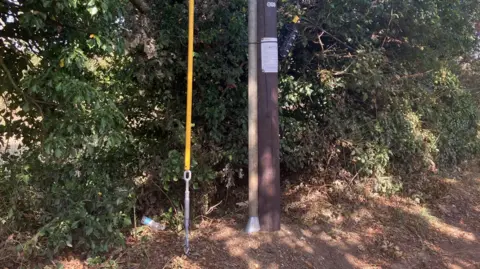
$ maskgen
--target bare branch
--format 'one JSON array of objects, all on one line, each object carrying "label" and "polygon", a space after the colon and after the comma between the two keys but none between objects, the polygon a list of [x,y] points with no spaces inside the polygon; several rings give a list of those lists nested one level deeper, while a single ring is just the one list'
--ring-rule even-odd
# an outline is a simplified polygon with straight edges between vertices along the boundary
[{"label": "bare branch", "polygon": [[319,28],[322,30],[322,35],[325,34],[326,34],[344,46],[352,51],[356,51],[356,49],[355,49],[346,43],[335,36],[329,32],[323,29],[323,28]]},{"label": "bare branch", "polygon": [[415,78],[422,77],[432,72],[434,70],[430,70],[423,72],[404,76],[397,76],[396,78],[397,82],[399,80],[406,79],[410,79]]}]

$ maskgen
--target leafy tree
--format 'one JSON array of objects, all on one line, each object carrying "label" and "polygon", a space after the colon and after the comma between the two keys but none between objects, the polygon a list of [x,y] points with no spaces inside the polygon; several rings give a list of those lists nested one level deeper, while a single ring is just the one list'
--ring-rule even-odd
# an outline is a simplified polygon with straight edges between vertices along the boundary
[{"label": "leafy tree", "polygon": [[[1,178],[2,186],[2,197],[9,197],[2,201],[2,209],[6,209],[6,215],[2,217],[3,222],[16,223],[20,226],[32,226],[39,229],[38,235],[32,238],[33,243],[46,234],[53,250],[57,251],[65,246],[71,246],[74,239],[77,246],[88,245],[95,249],[95,239],[109,238],[118,233],[118,229],[130,221],[126,207],[131,197],[129,184],[121,182],[123,168],[108,165],[129,138],[125,118],[118,105],[122,95],[125,73],[124,64],[129,62],[129,58],[124,56],[122,29],[123,4],[118,6],[118,1],[45,1],[2,1],[0,17],[3,23],[0,35],[1,57],[1,91],[7,106],[1,113],[5,123],[2,130],[6,138],[17,137],[27,149],[20,159],[5,153],[2,158],[5,163]],[[102,240],[101,249],[106,250],[111,240]],[[25,199],[28,193],[34,194],[34,199]],[[74,231],[79,234],[74,238]]]}]

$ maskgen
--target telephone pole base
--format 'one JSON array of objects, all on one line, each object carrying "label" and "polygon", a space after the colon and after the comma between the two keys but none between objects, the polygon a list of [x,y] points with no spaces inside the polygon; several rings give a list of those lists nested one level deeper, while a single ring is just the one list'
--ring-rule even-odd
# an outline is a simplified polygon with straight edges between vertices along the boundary
[{"label": "telephone pole base", "polygon": [[260,230],[259,218],[257,217],[249,217],[249,218],[245,232],[249,234],[259,232]]}]

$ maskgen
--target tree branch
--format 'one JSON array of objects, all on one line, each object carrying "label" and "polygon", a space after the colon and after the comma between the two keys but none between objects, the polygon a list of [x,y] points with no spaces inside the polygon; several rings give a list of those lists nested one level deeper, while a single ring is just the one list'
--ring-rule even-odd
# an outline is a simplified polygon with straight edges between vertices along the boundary
[{"label": "tree branch", "polygon": [[432,72],[433,70],[434,69],[414,74],[407,75],[403,76],[397,76],[396,78],[397,82],[398,80],[407,79],[422,77]]},{"label": "tree branch", "polygon": [[[0,57],[0,65],[6,74],[11,83],[15,90],[16,90],[23,95],[26,100],[24,101],[30,100],[31,103],[36,107],[42,118],[42,120],[44,119],[44,115],[43,111],[37,102],[31,97],[26,94],[15,82],[8,68],[5,64],[2,57]],[[42,121],[42,125],[43,127],[43,123]]]},{"label": "tree branch", "polygon": [[5,64],[3,60],[3,56],[1,57],[0,58],[0,65],[4,71],[6,73],[7,77],[12,85],[15,89],[16,90],[21,92],[21,90],[17,85],[14,80],[12,75],[8,68]]},{"label": "tree branch", "polygon": [[150,10],[149,6],[142,0],[129,0],[134,6],[134,7],[142,13],[144,14],[149,12]]},{"label": "tree branch", "polygon": [[357,50],[355,49],[349,45],[345,42],[334,36],[334,35],[327,31],[322,28],[320,28],[322,31],[322,35],[325,34],[326,34],[338,42],[343,45],[347,48],[354,52]]}]

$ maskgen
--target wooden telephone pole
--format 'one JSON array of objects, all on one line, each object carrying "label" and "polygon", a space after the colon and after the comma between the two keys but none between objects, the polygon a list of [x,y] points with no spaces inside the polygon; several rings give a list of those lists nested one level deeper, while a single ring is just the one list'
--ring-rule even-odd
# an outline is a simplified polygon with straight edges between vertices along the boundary
[{"label": "wooden telephone pole", "polygon": [[278,53],[277,30],[277,5],[276,0],[257,0],[257,33],[259,43],[257,47],[259,53],[257,69],[258,89],[258,163],[259,167],[258,172],[258,211],[261,231],[276,231],[280,229],[280,199],[281,195],[280,184],[280,174],[279,151],[280,142],[279,137],[279,118],[278,95]]},{"label": "wooden telephone pole", "polygon": [[249,172],[249,219],[246,229],[247,234],[260,231],[276,231],[280,229],[280,197],[279,138],[278,91],[278,53],[277,30],[277,15],[276,0],[249,0],[248,22],[249,42],[249,75],[248,96]]}]

